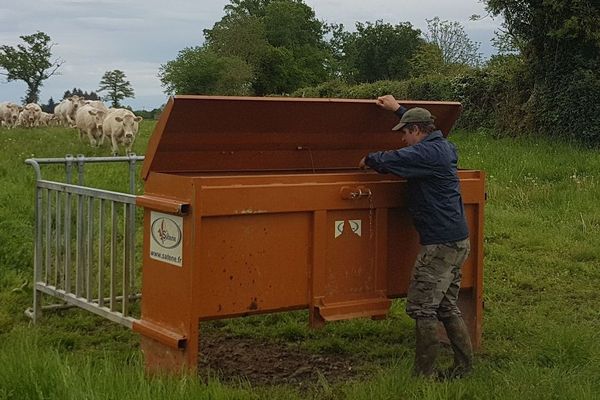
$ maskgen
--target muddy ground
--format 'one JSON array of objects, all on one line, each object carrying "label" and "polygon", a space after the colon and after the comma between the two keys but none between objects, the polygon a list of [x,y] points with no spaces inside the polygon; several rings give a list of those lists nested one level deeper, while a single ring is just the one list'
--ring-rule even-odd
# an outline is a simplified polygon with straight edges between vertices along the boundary
[{"label": "muddy ground", "polygon": [[366,376],[364,372],[360,370],[361,361],[354,357],[346,355],[320,354],[314,354],[300,348],[299,344],[289,343],[277,343],[269,341],[245,338],[228,337],[216,332],[205,332],[200,341],[199,372],[200,377],[204,379],[208,376],[218,376],[221,381],[226,382],[248,381],[252,386],[267,385],[291,385],[297,387],[309,387],[318,383],[322,376],[330,384]]}]

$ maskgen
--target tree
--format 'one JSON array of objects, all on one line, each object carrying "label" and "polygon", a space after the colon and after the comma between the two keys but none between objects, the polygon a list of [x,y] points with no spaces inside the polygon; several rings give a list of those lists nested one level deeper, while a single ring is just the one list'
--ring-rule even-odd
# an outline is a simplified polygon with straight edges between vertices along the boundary
[{"label": "tree", "polygon": [[204,31],[207,48],[221,56],[241,58],[251,66],[254,77],[252,84],[253,93],[259,95],[278,93],[288,93],[300,87],[319,83],[327,80],[330,76],[327,69],[329,54],[328,46],[323,37],[326,29],[324,24],[316,19],[314,11],[301,0],[233,0],[225,7],[226,15],[210,29]]},{"label": "tree", "polygon": [[443,62],[448,65],[455,64],[475,67],[481,64],[481,55],[479,52],[479,44],[470,39],[459,22],[452,22],[444,20],[440,20],[438,16],[432,19],[427,20],[428,32],[425,37],[428,42],[437,45],[441,50]]},{"label": "tree", "polygon": [[104,99],[111,102],[112,107],[116,108],[120,106],[120,101],[126,98],[134,97],[134,91],[129,81],[125,80],[126,76],[123,71],[120,70],[106,71],[100,82],[100,86],[98,92],[106,91],[108,92]]},{"label": "tree", "polygon": [[94,91],[90,91],[89,95],[87,91],[85,92],[84,93],[84,98],[88,100],[101,100],[100,96],[95,92]]},{"label": "tree", "polygon": [[447,64],[444,59],[442,51],[435,43],[425,43],[419,48],[414,56],[410,61],[410,67],[411,77],[436,76],[455,77],[468,72],[474,67],[461,63],[457,64]]},{"label": "tree", "polygon": [[43,104],[41,105],[42,111],[49,113],[54,113],[54,109],[56,105],[56,104],[52,97],[50,97],[47,104]]},{"label": "tree", "polygon": [[245,95],[249,94],[252,77],[251,67],[239,57],[220,56],[205,47],[194,47],[181,50],[176,59],[168,62],[159,68],[159,77],[166,93],[171,94],[236,95]]},{"label": "tree", "polygon": [[356,31],[347,35],[337,35],[342,37],[342,63],[347,65],[345,80],[352,82],[372,82],[382,80],[402,80],[410,77],[410,66],[409,61],[416,53],[419,48],[423,43],[420,30],[414,29],[410,23],[406,22],[394,25],[378,20],[374,24],[369,22],[364,23],[356,22]]},{"label": "tree", "polygon": [[228,16],[241,16],[239,15],[260,17],[264,16],[266,7],[275,0],[230,0],[230,4],[226,5],[224,8]]},{"label": "tree", "polygon": [[327,25],[325,28],[325,33],[330,36],[329,40],[327,42],[328,51],[330,55],[327,66],[330,74],[335,80],[339,80],[346,76],[350,76],[350,68],[345,61],[344,45],[350,40],[351,33],[347,32],[343,24],[332,23]]},{"label": "tree", "polygon": [[291,49],[308,46],[321,49],[324,45],[323,37],[324,31],[324,26],[322,22],[316,19],[315,13],[313,9],[301,1],[287,0],[279,0],[269,3],[265,10],[264,21],[266,36],[268,43],[275,47],[285,47]]},{"label": "tree", "polygon": [[493,15],[502,15],[504,19],[504,31],[511,36],[512,42],[518,44],[528,69],[532,88],[530,97],[523,106],[532,122],[530,127],[542,132],[572,136],[589,142],[600,143],[600,104],[597,100],[600,96],[600,9],[600,3],[587,0],[549,0],[545,1],[529,0],[486,0],[488,11]]},{"label": "tree", "polygon": [[63,99],[65,99],[73,96],[76,95],[83,98],[87,100],[101,100],[99,96],[93,91],[92,90],[89,94],[86,90],[85,92],[79,88],[73,88],[72,90],[68,90],[64,92],[63,97]]},{"label": "tree", "polygon": [[16,48],[11,46],[5,45],[0,46],[0,67],[7,72],[0,73],[6,77],[7,82],[18,80],[24,81],[28,88],[24,100],[25,103],[37,103],[39,100],[39,93],[44,81],[56,74],[58,74],[58,70],[64,61],[57,59],[51,61],[52,55],[52,49],[54,45],[49,36],[39,31],[31,35],[20,36],[21,40],[26,44],[18,44]]},{"label": "tree", "polygon": [[217,54],[238,57],[251,65],[256,65],[268,49],[269,45],[266,38],[265,26],[262,20],[255,16],[242,15],[240,16],[225,18],[215,24],[211,30],[207,29],[203,31],[206,39],[206,47]]},{"label": "tree", "polygon": [[506,0],[487,0],[488,10],[494,15],[502,15],[504,19],[504,30],[516,43],[523,43],[523,53],[532,62],[536,73],[542,73],[559,68],[573,69],[591,67],[590,62],[597,63],[600,58],[600,26],[598,22],[600,15],[600,4],[586,0],[552,0],[540,2],[530,0],[526,1]]},{"label": "tree", "polygon": [[440,75],[445,74],[445,70],[446,70],[442,52],[440,48],[435,43],[424,43],[417,51],[410,61],[411,76],[416,77],[431,75]]}]

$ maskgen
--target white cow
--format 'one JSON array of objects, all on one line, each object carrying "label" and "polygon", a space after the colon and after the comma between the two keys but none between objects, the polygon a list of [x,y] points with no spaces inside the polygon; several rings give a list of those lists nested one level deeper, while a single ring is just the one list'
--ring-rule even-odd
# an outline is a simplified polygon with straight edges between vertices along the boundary
[{"label": "white cow", "polygon": [[63,125],[69,127],[75,127],[75,116],[77,109],[85,104],[83,99],[76,95],[75,95],[63,100],[56,106],[55,105],[54,113]]},{"label": "white cow", "polygon": [[41,108],[38,104],[32,103],[28,103],[23,109],[19,115],[18,122],[19,126],[28,127],[30,128],[39,126],[41,114],[42,112]]},{"label": "white cow", "polygon": [[9,128],[14,128],[17,124],[21,107],[16,104],[8,102],[0,103],[0,126],[5,126]]},{"label": "white cow", "polygon": [[118,155],[119,150],[117,145],[122,144],[126,149],[126,154],[130,153],[131,149],[139,128],[139,122],[142,121],[142,117],[136,116],[130,111],[126,109],[110,108],[103,122],[103,132],[105,136],[110,138],[112,145],[112,151],[113,155]]},{"label": "white cow", "polygon": [[43,126],[48,126],[52,125],[55,120],[56,122],[56,118],[54,114],[48,113],[42,111],[40,117],[39,124]]},{"label": "white cow", "polygon": [[94,147],[98,145],[100,139],[103,139],[103,121],[106,115],[105,111],[97,109],[90,105],[86,105],[79,107],[75,115],[75,122],[76,126],[79,130],[80,141],[82,139],[84,134],[87,134],[91,145]]},{"label": "white cow", "polygon": [[108,107],[101,101],[95,100],[85,100],[84,102],[85,104],[90,105],[99,110],[105,111],[106,112],[108,111]]}]

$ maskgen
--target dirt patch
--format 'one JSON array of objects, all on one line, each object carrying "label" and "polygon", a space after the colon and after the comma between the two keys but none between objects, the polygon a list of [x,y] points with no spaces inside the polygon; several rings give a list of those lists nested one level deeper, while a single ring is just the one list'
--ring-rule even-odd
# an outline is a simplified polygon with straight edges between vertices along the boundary
[{"label": "dirt patch", "polygon": [[209,376],[217,376],[223,381],[237,382],[241,380],[247,381],[252,385],[291,385],[299,387],[308,387],[316,383],[323,378],[330,383],[345,381],[365,374],[357,369],[360,361],[349,356],[326,354],[314,354],[301,349],[299,344],[283,344],[260,340],[244,338],[225,337],[221,334],[205,332],[200,341],[199,372],[200,377],[204,379]]}]

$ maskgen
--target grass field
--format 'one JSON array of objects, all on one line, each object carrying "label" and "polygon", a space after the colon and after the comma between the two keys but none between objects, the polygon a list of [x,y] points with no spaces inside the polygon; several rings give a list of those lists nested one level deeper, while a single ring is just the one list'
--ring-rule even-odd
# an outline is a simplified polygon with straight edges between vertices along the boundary
[{"label": "grass field", "polygon": [[[476,360],[476,372],[472,377],[459,381],[436,383],[411,378],[414,339],[412,321],[404,315],[402,300],[395,300],[390,317],[383,321],[358,320],[330,324],[318,331],[308,330],[306,312],[283,313],[208,323],[205,328],[228,335],[281,343],[298,342],[306,352],[346,355],[363,361],[358,379],[334,383],[321,379],[305,390],[284,386],[254,387],[246,382],[223,383],[216,379],[203,384],[195,377],[147,377],[144,372],[136,334],[79,310],[46,313],[42,323],[32,327],[22,311],[31,305],[33,206],[33,170],[22,162],[29,157],[61,157],[67,154],[110,155],[110,148],[93,149],[78,140],[74,131],[57,128],[33,130],[0,130],[0,352],[0,399],[372,399],[600,399],[600,166],[600,153],[538,138],[496,139],[482,133],[457,132],[451,137],[459,149],[462,167],[486,170],[488,178],[485,235],[485,305],[483,347]],[[90,174],[98,186],[123,190],[117,182],[120,172],[111,169]],[[154,122],[144,122],[133,151],[143,155]],[[446,351],[442,361],[450,359]]]}]

